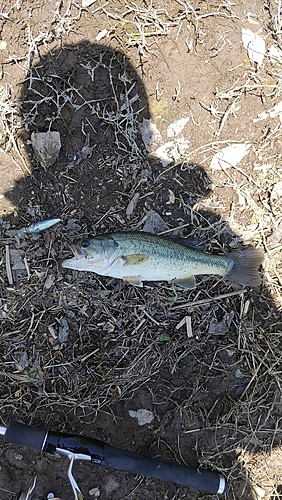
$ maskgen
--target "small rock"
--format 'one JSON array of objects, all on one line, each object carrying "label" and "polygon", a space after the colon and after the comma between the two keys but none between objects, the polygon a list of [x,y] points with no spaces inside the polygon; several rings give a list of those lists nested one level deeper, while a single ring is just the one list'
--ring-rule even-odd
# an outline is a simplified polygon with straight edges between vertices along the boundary
[{"label": "small rock", "polygon": [[56,131],[50,131],[46,132],[32,132],[31,137],[31,141],[35,156],[40,163],[43,167],[47,168],[51,166],[55,163],[58,158],[61,148],[60,133]]},{"label": "small rock", "polygon": [[51,274],[49,274],[46,279],[44,286],[44,288],[48,290],[52,287],[55,282],[55,276]]},{"label": "small rock", "polygon": [[235,353],[236,352],[235,349],[234,349],[229,348],[225,349],[225,351],[228,357],[232,357]]},{"label": "small rock", "polygon": [[140,409],[136,411],[132,410],[129,411],[129,415],[134,418],[137,418],[138,422],[138,425],[142,426],[148,424],[150,424],[154,418],[154,414],[150,411],[146,409]]},{"label": "small rock", "polygon": [[93,498],[98,498],[100,496],[101,492],[99,488],[98,487],[94,487],[96,488],[91,488],[93,489],[89,490],[89,495],[95,497]]}]

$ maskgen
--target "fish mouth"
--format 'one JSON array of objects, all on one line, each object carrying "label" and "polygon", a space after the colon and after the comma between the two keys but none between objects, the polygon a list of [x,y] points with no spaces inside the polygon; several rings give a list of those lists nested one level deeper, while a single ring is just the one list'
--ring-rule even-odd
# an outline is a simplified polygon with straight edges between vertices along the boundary
[{"label": "fish mouth", "polygon": [[76,265],[76,262],[81,260],[87,258],[87,254],[84,249],[82,249],[78,241],[74,243],[68,243],[68,245],[73,254],[72,258],[71,255],[66,259],[61,262],[62,267],[71,268]]},{"label": "fish mouth", "polygon": [[92,256],[87,247],[84,248],[81,241],[77,241],[72,243],[68,243],[68,245],[71,250],[73,254],[73,257],[67,259],[62,261],[61,265],[62,267],[77,270],[91,270],[91,268],[94,264],[98,267],[104,267],[105,252],[104,248],[102,253],[99,257],[97,256]]}]

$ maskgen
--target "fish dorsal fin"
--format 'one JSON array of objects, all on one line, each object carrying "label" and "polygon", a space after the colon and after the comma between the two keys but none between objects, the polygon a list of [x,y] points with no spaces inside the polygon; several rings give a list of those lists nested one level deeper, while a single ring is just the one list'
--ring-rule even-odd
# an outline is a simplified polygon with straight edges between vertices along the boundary
[{"label": "fish dorsal fin", "polygon": [[189,276],[182,279],[176,279],[172,280],[172,283],[181,286],[182,288],[189,289],[194,289],[196,286],[195,278],[192,274],[192,276]]},{"label": "fish dorsal fin", "polygon": [[140,254],[136,253],[137,254],[131,254],[123,256],[122,257],[123,261],[124,259],[124,265],[135,265],[143,263],[147,261],[148,259],[148,255],[144,254]]},{"label": "fish dorsal fin", "polygon": [[200,238],[193,237],[189,237],[185,238],[177,235],[173,235],[168,237],[169,238],[177,243],[181,244],[193,250],[201,252],[205,252],[207,248],[207,244]]}]

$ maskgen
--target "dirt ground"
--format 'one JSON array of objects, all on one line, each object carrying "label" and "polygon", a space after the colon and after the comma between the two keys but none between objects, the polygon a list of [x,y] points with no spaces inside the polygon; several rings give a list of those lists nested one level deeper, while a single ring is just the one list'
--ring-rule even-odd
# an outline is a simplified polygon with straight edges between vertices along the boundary
[{"label": "dirt ground", "polygon": [[[2,2],[0,13],[1,34],[0,133],[0,315],[1,351],[0,388],[1,426],[13,419],[54,430],[86,434],[125,449],[174,462],[218,470],[228,478],[226,500],[275,500],[282,498],[281,425],[282,339],[281,300],[282,173],[281,136],[282,15],[280,2],[257,0],[190,1],[67,1],[18,0]],[[61,268],[61,261],[71,255],[70,241],[119,229],[174,233],[201,239],[208,253],[224,253],[239,247],[257,247],[265,251],[261,287],[250,288],[209,276],[198,277],[196,289],[188,291],[164,282],[149,282],[139,289],[116,279]],[[50,492],[62,500],[73,498],[67,475],[67,459],[57,456],[41,455],[21,447],[4,445],[0,436],[0,500],[14,499],[20,490],[27,491],[36,475],[37,482],[32,499],[45,500]],[[74,472],[85,499],[211,500],[219,497],[172,484],[78,462]],[[59,155],[53,143],[49,157],[36,154],[37,134],[52,132],[61,138]],[[61,218],[61,222],[39,233],[18,232],[39,220]],[[152,420],[142,425],[134,414],[139,410],[149,410]],[[229,148],[228,162],[216,161]]]}]

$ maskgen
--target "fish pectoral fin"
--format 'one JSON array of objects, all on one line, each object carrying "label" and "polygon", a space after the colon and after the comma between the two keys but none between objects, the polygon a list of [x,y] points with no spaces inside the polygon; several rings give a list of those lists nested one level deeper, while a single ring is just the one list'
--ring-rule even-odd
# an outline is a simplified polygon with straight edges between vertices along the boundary
[{"label": "fish pectoral fin", "polygon": [[139,287],[143,287],[143,283],[141,277],[142,276],[123,276],[123,280],[128,283],[135,286]]},{"label": "fish pectoral fin", "polygon": [[195,278],[193,275],[180,279],[176,279],[172,280],[172,283],[181,286],[182,288],[189,289],[194,289],[196,286]]},{"label": "fish pectoral fin", "polygon": [[131,254],[122,256],[122,258],[124,261],[124,265],[134,265],[143,263],[148,260],[148,255],[144,254],[140,254],[136,253],[137,254]]}]

